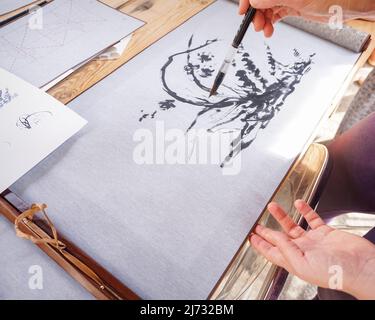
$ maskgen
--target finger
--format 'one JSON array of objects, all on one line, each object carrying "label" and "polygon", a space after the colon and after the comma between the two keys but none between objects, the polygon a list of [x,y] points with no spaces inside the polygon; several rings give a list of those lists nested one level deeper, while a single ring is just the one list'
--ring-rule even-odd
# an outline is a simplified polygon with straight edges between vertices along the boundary
[{"label": "finger", "polygon": [[250,6],[249,0],[240,0],[239,7],[239,14],[241,15],[245,14],[248,10]]},{"label": "finger", "polygon": [[275,23],[285,18],[286,17],[293,16],[286,10],[283,9],[281,10],[276,13],[275,12],[274,19],[273,23]]},{"label": "finger", "polygon": [[280,232],[272,230],[259,225],[255,229],[255,233],[262,237],[266,241],[278,248],[286,260],[292,263],[296,261],[304,256],[304,254],[294,242],[286,235]]},{"label": "finger", "polygon": [[267,208],[273,216],[281,226],[282,228],[289,236],[293,238],[297,238],[301,236],[305,233],[305,230],[296,224],[290,216],[276,203],[270,203]]},{"label": "finger", "polygon": [[285,1],[286,0],[250,0],[250,5],[255,8],[258,9],[267,9],[282,5]]},{"label": "finger", "polygon": [[278,14],[276,14],[273,16],[272,23],[275,24],[283,18]]},{"label": "finger", "polygon": [[265,37],[269,38],[270,37],[273,35],[274,29],[274,28],[271,21],[267,19],[264,27],[264,33]]},{"label": "finger", "polygon": [[264,29],[265,23],[266,22],[265,17],[263,11],[259,10],[260,11],[257,11],[255,15],[253,20],[254,30],[257,32],[262,31]]},{"label": "finger", "polygon": [[274,8],[273,7],[273,11],[274,15],[278,14],[284,10],[285,10],[285,7],[279,6]]},{"label": "finger", "polygon": [[264,12],[266,19],[267,20],[271,20],[271,19],[273,15],[273,9],[266,9]]},{"label": "finger", "polygon": [[269,261],[272,263],[281,267],[285,267],[285,260],[279,249],[275,247],[258,235],[254,234],[253,233],[250,237],[250,242],[254,249],[262,255]]},{"label": "finger", "polygon": [[304,217],[311,229],[316,229],[325,225],[324,221],[319,216],[305,201],[301,200],[296,200],[295,202],[295,206],[299,213],[301,213],[303,217]]},{"label": "finger", "polygon": [[255,234],[257,234],[267,241],[271,244],[275,246],[277,246],[278,242],[282,239],[287,240],[288,238],[289,237],[285,234],[281,232],[270,229],[261,225],[257,225],[254,231]]}]

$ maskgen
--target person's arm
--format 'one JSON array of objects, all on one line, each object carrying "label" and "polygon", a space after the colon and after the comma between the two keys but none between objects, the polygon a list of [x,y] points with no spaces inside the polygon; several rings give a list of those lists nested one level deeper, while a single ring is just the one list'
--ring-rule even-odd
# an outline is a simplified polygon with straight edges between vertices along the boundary
[{"label": "person's arm", "polygon": [[250,5],[258,9],[253,22],[256,31],[264,31],[265,36],[268,37],[272,35],[274,30],[273,25],[279,20],[287,16],[301,16],[312,21],[328,22],[333,13],[330,8],[338,6],[342,8],[343,18],[345,21],[359,18],[370,20],[375,20],[375,0],[240,0],[239,13],[242,14],[246,13]]},{"label": "person's arm", "polygon": [[[251,245],[261,254],[274,264],[284,268],[289,272],[310,283],[322,287],[340,290],[348,293],[359,299],[375,299],[375,245],[363,238],[352,234],[334,229],[326,225],[316,212],[311,209],[308,204],[301,200],[296,200],[295,205],[296,209],[301,213],[308,223],[311,229],[306,231],[296,224],[284,211],[278,204],[274,203],[269,204],[268,209],[281,226],[284,232],[275,231],[259,225],[255,228],[255,232],[250,237]],[[332,285],[338,285],[342,282],[342,287],[332,287]]]}]

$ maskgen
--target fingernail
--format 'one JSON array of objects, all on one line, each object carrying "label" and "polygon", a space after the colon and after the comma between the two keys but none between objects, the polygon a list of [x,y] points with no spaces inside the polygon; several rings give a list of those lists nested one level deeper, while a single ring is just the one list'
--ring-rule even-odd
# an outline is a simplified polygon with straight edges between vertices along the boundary
[{"label": "fingernail", "polygon": [[268,204],[267,208],[270,209],[271,207],[271,209],[277,206],[277,203],[273,202],[272,202]]},{"label": "fingernail", "polygon": [[304,201],[300,199],[297,199],[294,204],[296,205],[294,206],[299,206],[305,203],[304,202]]}]

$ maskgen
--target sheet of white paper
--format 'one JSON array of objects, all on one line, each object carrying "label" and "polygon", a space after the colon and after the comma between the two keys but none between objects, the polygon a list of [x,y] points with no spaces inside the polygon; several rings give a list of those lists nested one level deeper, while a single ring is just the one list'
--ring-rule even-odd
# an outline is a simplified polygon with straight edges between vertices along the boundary
[{"label": "sheet of white paper", "polygon": [[47,94],[6,71],[0,68],[0,169],[0,192],[2,192],[82,128],[86,123],[86,121],[62,104]]},{"label": "sheet of white paper", "polygon": [[[225,1],[218,1],[174,31],[71,103],[71,107],[89,120],[89,125],[81,131],[79,139],[72,140],[11,188],[28,202],[46,202],[49,206],[49,212],[58,227],[73,241],[143,298],[200,299],[208,296],[298,154],[302,150],[330,105],[333,98],[358,58],[356,54],[283,24],[278,25],[273,38],[268,39],[250,30],[217,97],[208,100],[208,90],[241,21],[235,4]],[[242,131],[242,152],[234,158],[241,159],[240,171],[235,175],[224,175],[219,162],[204,164],[168,164],[174,157],[175,136],[186,137],[188,128],[210,130],[222,129]],[[154,150],[148,160],[156,164],[136,164],[134,156],[135,150],[140,144],[137,137]],[[231,153],[226,148],[222,160]]]},{"label": "sheet of white paper", "polygon": [[132,37],[133,36],[128,36],[119,42],[96,57],[95,58],[95,59],[100,60],[114,60],[120,58],[126,49]]},{"label": "sheet of white paper", "polygon": [[[117,59],[122,55],[130,41],[132,37],[133,36],[128,36],[109,49],[98,55],[93,59],[98,60],[113,60]],[[63,74],[46,85],[40,88],[44,91],[47,91],[54,86],[66,78],[71,74],[87,63],[90,60],[86,60],[79,65],[67,71]]]},{"label": "sheet of white paper", "polygon": [[53,80],[68,70],[99,53],[128,35],[144,24],[142,22],[95,0],[55,0],[41,9],[10,24],[0,29],[0,67],[5,69],[15,74],[34,85],[40,87]]},{"label": "sheet of white paper", "polygon": [[13,11],[17,9],[25,6],[30,4],[34,2],[36,0],[0,0],[0,15]]}]

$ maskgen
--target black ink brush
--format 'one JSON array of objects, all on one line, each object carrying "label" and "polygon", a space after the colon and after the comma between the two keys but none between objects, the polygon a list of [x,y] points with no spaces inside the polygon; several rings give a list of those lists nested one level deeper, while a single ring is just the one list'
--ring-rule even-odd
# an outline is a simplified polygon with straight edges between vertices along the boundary
[{"label": "black ink brush", "polygon": [[250,7],[245,16],[239,30],[238,30],[237,34],[234,39],[230,49],[227,54],[221,67],[218,73],[212,88],[210,92],[210,97],[216,94],[218,89],[222,83],[224,79],[238,49],[250,25],[254,18],[256,12],[255,8]]}]

